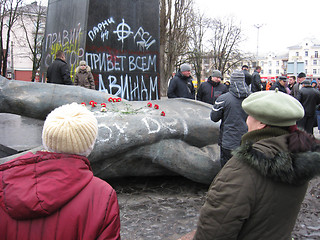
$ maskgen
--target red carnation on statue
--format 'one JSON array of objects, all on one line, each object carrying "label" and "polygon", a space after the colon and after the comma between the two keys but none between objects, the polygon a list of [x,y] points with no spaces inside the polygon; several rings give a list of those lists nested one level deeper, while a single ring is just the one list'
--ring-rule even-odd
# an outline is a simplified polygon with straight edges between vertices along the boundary
[{"label": "red carnation on statue", "polygon": [[108,100],[109,102],[113,102],[113,98],[111,96]]},{"label": "red carnation on statue", "polygon": [[155,109],[159,109],[159,105],[155,104],[154,107]]},{"label": "red carnation on statue", "polygon": [[97,102],[94,102],[93,100],[88,103],[93,107],[95,107],[97,104]]},{"label": "red carnation on statue", "polygon": [[82,102],[81,105],[86,106],[86,103],[84,102]]},{"label": "red carnation on statue", "polygon": [[147,105],[147,106],[151,108],[152,107],[152,103],[148,102]]},{"label": "red carnation on statue", "polygon": [[106,103],[101,103],[101,107],[106,107]]},{"label": "red carnation on statue", "polygon": [[165,116],[165,112],[163,110],[161,113],[161,116]]},{"label": "red carnation on statue", "polygon": [[121,102],[122,99],[119,97],[120,98],[116,98],[116,102]]}]

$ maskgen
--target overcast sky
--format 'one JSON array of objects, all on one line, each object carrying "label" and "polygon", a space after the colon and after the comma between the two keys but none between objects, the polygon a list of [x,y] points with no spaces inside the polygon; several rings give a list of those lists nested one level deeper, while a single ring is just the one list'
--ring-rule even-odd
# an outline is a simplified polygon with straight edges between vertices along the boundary
[{"label": "overcast sky", "polygon": [[[263,0],[259,1],[255,0],[194,0],[197,8],[207,16],[216,17],[233,17],[241,26],[244,35],[247,40],[243,44],[242,49],[247,52],[257,53],[257,44],[258,30],[254,25],[262,26],[259,29],[259,54],[272,52],[279,54],[287,52],[289,47],[300,43],[304,38],[315,38],[320,42],[320,0],[305,0],[301,1],[283,0]],[[48,0],[42,0],[42,3],[47,4]],[[35,0],[27,0],[27,2],[32,2]]]},{"label": "overcast sky", "polygon": [[195,0],[196,5],[206,16],[217,17],[233,16],[241,25],[242,30],[247,39],[243,46],[245,51],[252,52],[256,54],[257,50],[257,28],[253,25],[261,25],[259,32],[259,53],[275,52],[276,54],[288,52],[287,47],[299,44],[305,38],[314,37],[320,41],[320,1],[316,0],[305,0],[301,1],[283,0],[263,0],[259,1],[255,0]]}]

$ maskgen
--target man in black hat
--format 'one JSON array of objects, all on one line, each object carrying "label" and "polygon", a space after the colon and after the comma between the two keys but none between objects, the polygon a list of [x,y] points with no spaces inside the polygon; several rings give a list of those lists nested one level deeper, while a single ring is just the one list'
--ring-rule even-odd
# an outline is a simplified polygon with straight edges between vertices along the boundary
[{"label": "man in black hat", "polygon": [[270,90],[276,90],[274,89],[278,88],[278,90],[284,93],[288,93],[287,90],[287,77],[285,76],[279,76],[277,82],[271,86]]},{"label": "man in black hat", "polygon": [[306,79],[306,74],[303,72],[302,72],[298,74],[297,78],[297,82],[293,87],[291,92],[290,95],[295,96],[293,97],[297,98],[298,92],[302,87],[301,83]]},{"label": "man in black hat", "polygon": [[261,68],[260,66],[257,66],[253,74],[252,74],[251,91],[254,92],[261,91],[263,88],[260,76]]},{"label": "man in black hat", "polygon": [[248,69],[249,69],[248,65],[243,65],[242,68],[242,72],[244,73],[245,77],[245,81],[248,87],[251,83],[252,81],[252,76],[249,72]]},{"label": "man in black hat", "polygon": [[304,80],[301,84],[302,88],[298,91],[296,99],[301,103],[304,108],[305,114],[303,118],[297,122],[298,127],[302,128],[303,129],[307,132],[311,134],[313,134],[313,130],[315,115],[316,107],[320,102],[320,92],[316,89],[314,89],[311,85],[311,81],[309,80]]}]

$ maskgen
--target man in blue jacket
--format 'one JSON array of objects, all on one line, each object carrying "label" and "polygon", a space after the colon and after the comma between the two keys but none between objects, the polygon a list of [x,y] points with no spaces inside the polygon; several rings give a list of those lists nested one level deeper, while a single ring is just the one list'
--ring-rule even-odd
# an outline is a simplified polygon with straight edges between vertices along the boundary
[{"label": "man in blue jacket", "polygon": [[192,81],[191,71],[191,67],[189,64],[185,63],[180,66],[180,68],[173,78],[170,81],[167,93],[168,98],[184,98],[195,99],[195,90]]}]

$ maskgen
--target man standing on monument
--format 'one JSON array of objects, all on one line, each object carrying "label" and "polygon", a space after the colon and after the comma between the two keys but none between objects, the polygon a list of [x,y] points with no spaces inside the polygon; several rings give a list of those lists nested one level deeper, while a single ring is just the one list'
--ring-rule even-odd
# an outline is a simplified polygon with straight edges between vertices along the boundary
[{"label": "man standing on monument", "polygon": [[47,74],[47,83],[51,83],[69,85],[73,85],[73,84],[70,77],[70,71],[68,66],[65,60],[66,60],[64,52],[60,50],[58,50],[56,54],[56,58],[54,62],[48,67]]},{"label": "man standing on monument", "polygon": [[168,98],[184,98],[195,99],[195,90],[192,81],[191,71],[191,67],[189,64],[185,63],[180,66],[180,69],[170,81],[167,93]]}]

